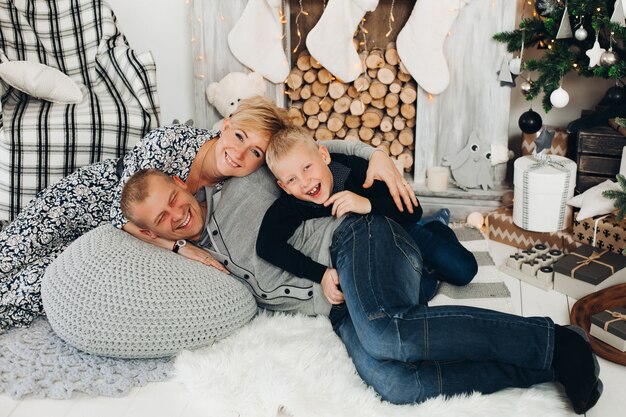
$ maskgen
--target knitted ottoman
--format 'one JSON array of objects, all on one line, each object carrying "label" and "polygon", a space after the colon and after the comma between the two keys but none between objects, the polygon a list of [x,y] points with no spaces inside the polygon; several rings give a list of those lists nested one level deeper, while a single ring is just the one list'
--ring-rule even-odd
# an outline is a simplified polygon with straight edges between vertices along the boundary
[{"label": "knitted ottoman", "polygon": [[170,356],[184,349],[191,349],[206,345],[231,333],[249,321],[256,314],[256,304],[250,292],[234,278],[202,264],[141,241],[110,225],[103,225],[78,238],[48,267],[42,282],[42,299],[49,322],[56,333],[69,344],[81,350],[94,354],[126,358],[150,358]]}]

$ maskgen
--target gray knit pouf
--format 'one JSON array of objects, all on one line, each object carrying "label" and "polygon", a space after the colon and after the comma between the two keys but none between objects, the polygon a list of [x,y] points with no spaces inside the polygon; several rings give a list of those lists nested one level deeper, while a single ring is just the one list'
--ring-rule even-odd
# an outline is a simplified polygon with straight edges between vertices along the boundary
[{"label": "gray knit pouf", "polygon": [[233,277],[199,263],[141,241],[110,225],[103,225],[84,235],[71,244],[48,268],[43,279],[41,291],[45,312],[54,331],[69,344],[83,351],[100,355],[128,358],[150,358],[170,356],[184,349],[190,349],[206,345],[231,333],[249,321],[256,312],[256,303],[248,290]]}]

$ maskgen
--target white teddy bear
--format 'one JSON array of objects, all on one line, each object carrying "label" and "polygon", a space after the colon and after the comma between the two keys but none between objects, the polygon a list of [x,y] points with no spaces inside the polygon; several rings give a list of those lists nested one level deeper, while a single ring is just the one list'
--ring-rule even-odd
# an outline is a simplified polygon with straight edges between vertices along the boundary
[{"label": "white teddy bear", "polygon": [[[266,90],[266,85],[262,75],[256,72],[247,73],[237,72],[230,72],[218,82],[213,82],[209,84],[206,90],[206,95],[209,103],[213,105],[221,116],[225,118],[229,117],[236,109],[240,100],[248,98],[257,95],[264,95]],[[213,129],[221,129],[223,125],[223,118],[213,125]]]}]

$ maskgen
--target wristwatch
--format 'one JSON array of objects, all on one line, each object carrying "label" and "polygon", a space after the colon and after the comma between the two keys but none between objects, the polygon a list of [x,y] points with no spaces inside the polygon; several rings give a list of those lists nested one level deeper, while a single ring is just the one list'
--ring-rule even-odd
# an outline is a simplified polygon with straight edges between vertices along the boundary
[{"label": "wristwatch", "polygon": [[187,244],[186,240],[184,240],[180,239],[182,240],[177,240],[174,244],[172,251],[175,253],[178,253],[179,249],[183,247]]}]

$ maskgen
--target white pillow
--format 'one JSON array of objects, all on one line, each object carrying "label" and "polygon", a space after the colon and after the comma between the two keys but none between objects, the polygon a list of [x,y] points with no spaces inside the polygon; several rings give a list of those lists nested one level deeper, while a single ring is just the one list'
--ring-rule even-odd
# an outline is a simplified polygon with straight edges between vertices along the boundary
[{"label": "white pillow", "polygon": [[0,63],[0,78],[13,87],[34,97],[57,103],[64,103],[68,104],[81,102],[83,97],[82,93],[78,85],[62,72],[56,69],[37,62],[23,61],[12,61]]},{"label": "white pillow", "polygon": [[609,213],[615,209],[614,204],[615,200],[607,198],[602,195],[602,192],[608,190],[620,190],[620,186],[615,182],[607,179],[606,181],[586,190],[585,192],[574,197],[567,201],[567,204],[576,207],[581,208],[576,218],[577,221],[592,217]]}]

